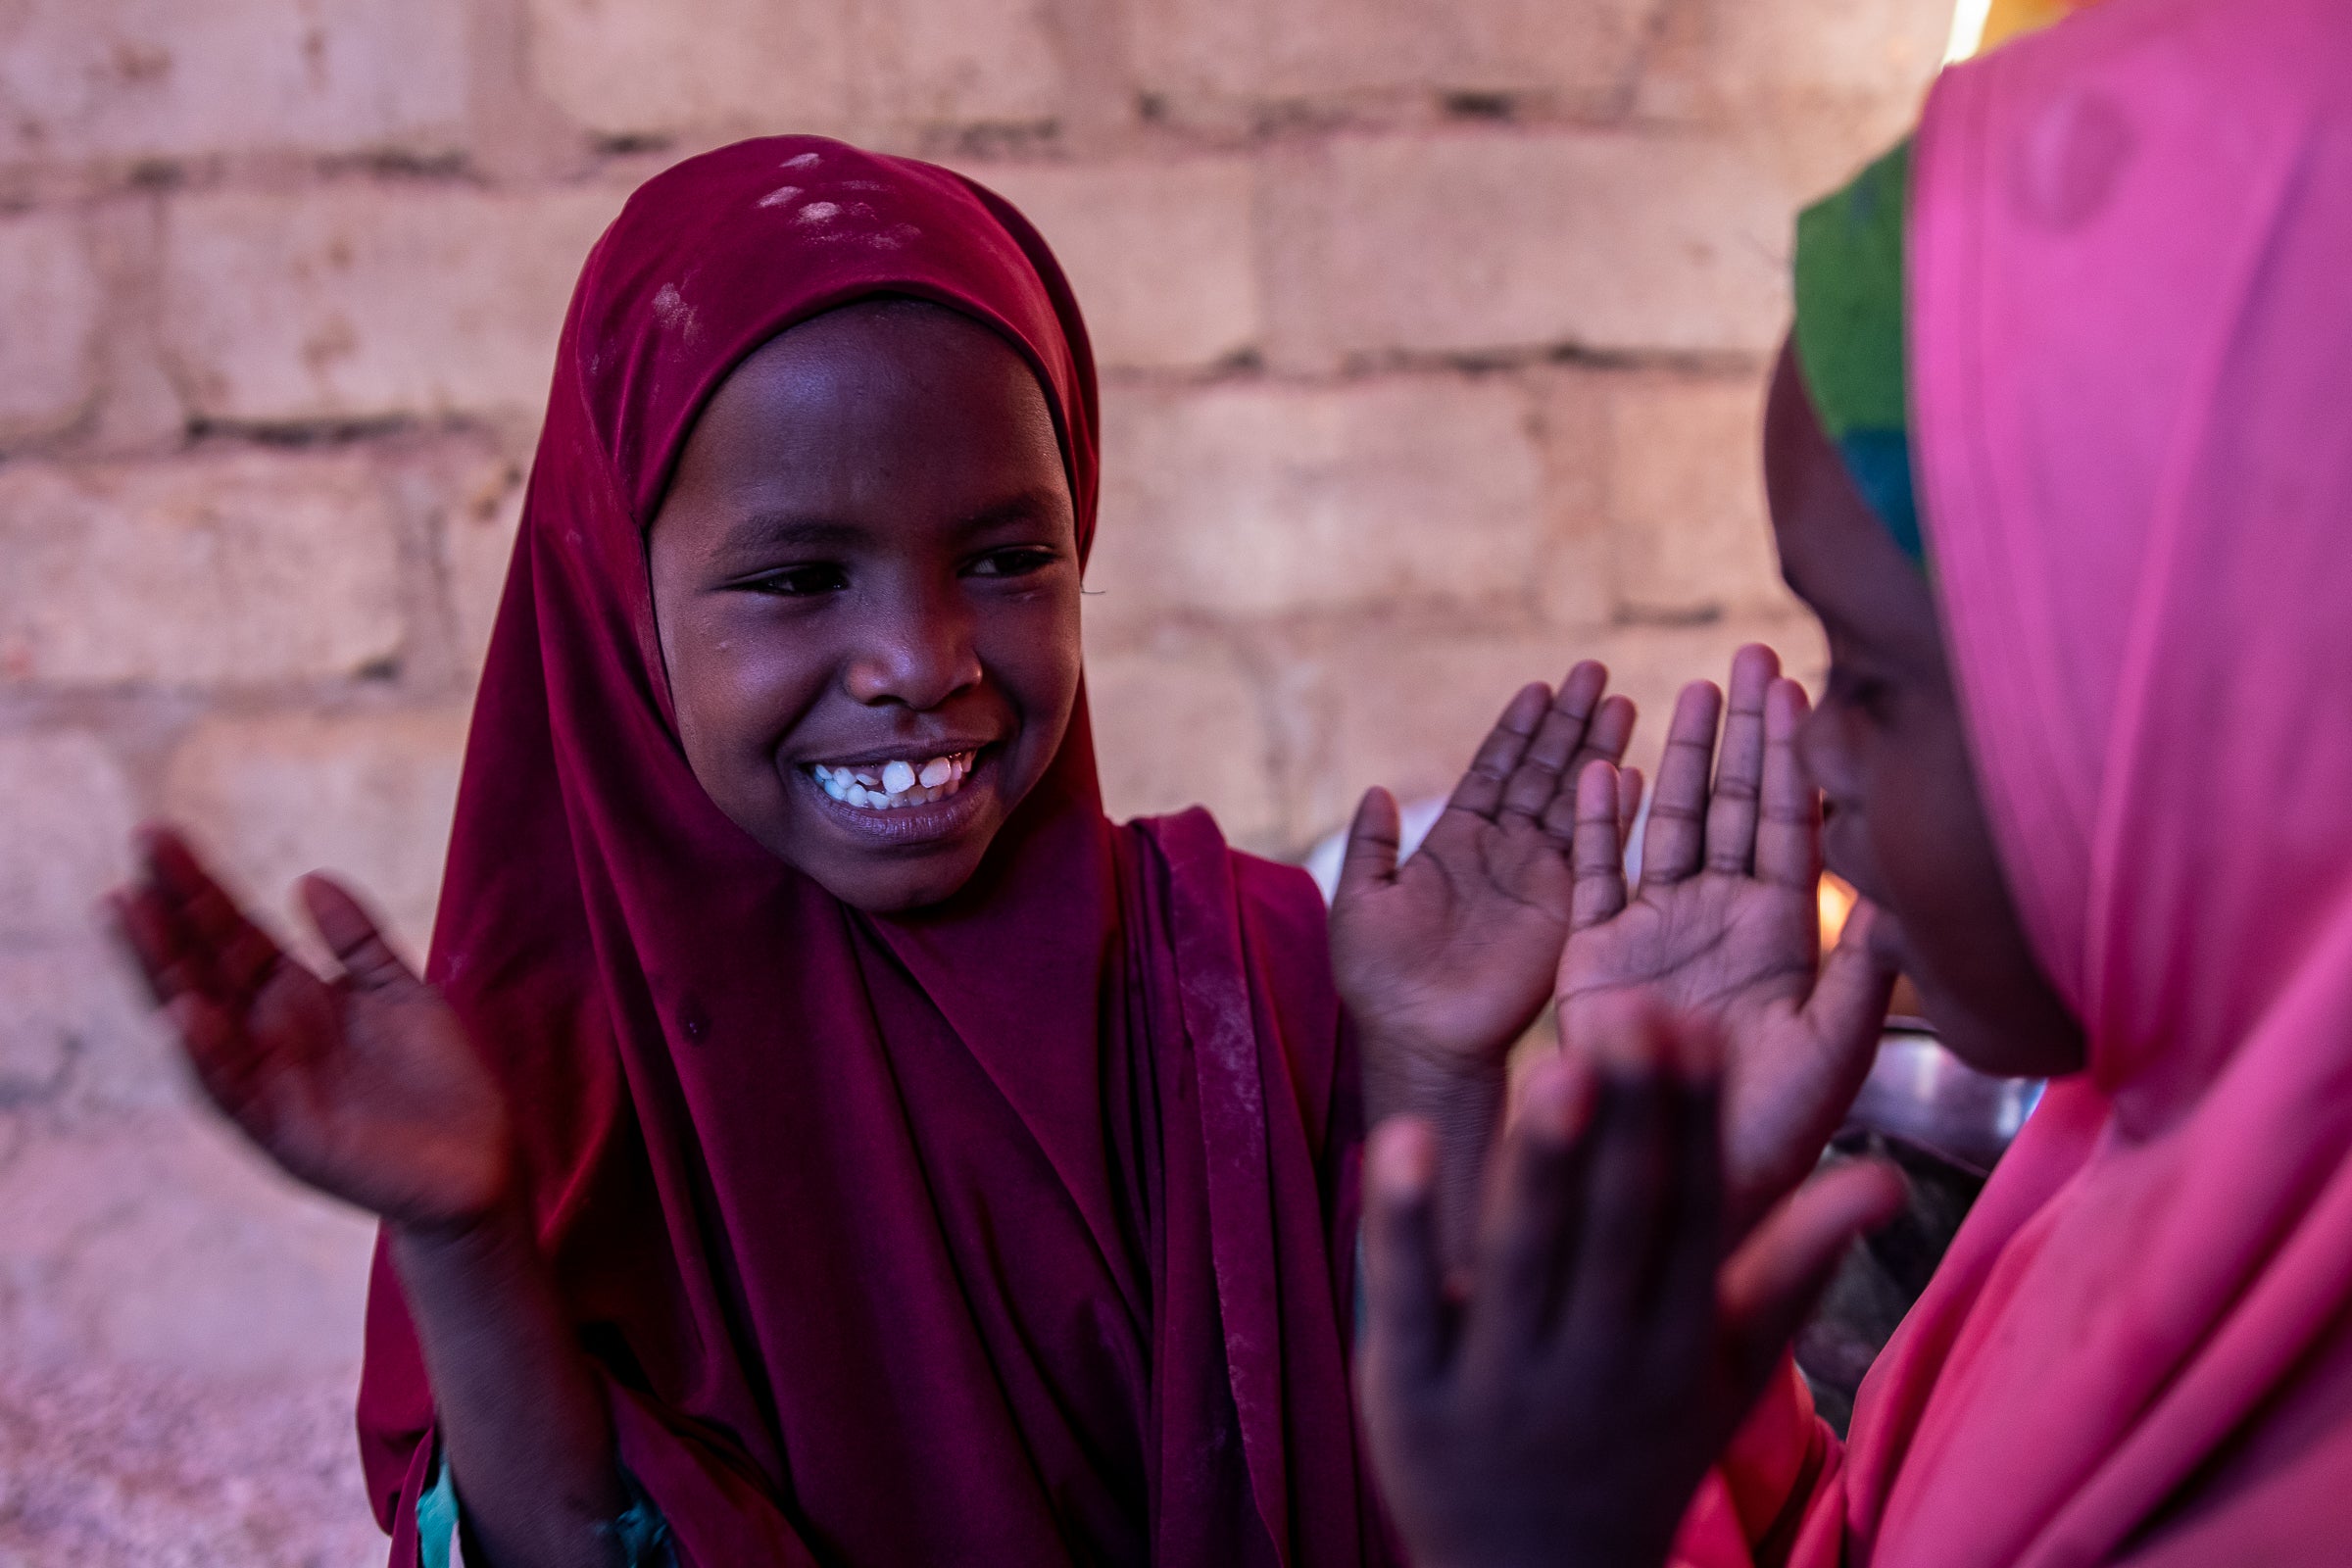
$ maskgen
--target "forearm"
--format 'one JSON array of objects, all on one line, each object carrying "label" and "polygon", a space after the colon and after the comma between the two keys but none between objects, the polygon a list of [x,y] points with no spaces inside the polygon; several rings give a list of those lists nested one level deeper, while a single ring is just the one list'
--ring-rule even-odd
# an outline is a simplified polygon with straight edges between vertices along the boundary
[{"label": "forearm", "polygon": [[1507,1091],[1507,1075],[1502,1061],[1470,1065],[1434,1059],[1406,1044],[1369,1033],[1364,1042],[1366,1113],[1373,1126],[1393,1115],[1407,1114],[1424,1120],[1436,1138],[1435,1198],[1441,1251],[1449,1270],[1468,1267],[1474,1246],[1487,1153],[1499,1128]]},{"label": "forearm", "polygon": [[492,1568],[612,1568],[614,1546],[607,1526],[627,1507],[606,1395],[588,1359],[576,1348],[551,1273],[519,1209],[504,1209],[460,1232],[412,1232],[394,1228],[391,1250],[423,1352],[444,1450],[457,1483],[469,1532]]}]

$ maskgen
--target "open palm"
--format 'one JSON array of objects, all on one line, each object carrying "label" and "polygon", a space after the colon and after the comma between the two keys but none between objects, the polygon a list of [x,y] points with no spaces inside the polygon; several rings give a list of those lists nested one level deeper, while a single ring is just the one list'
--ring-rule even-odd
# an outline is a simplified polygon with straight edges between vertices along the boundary
[{"label": "open palm", "polygon": [[1870,911],[1859,909],[1826,965],[1819,956],[1820,809],[1794,751],[1807,701],[1768,648],[1749,646],[1735,658],[1719,760],[1715,734],[1724,699],[1709,682],[1685,688],[1674,713],[1652,801],[1638,887],[1625,884],[1617,784],[1605,769],[1592,768],[1578,781],[1575,839],[1576,903],[1557,979],[1562,1040],[1572,1046],[1593,1027],[1596,1006],[1637,988],[1714,1023],[1726,1040],[1725,1175],[1735,1235],[1804,1179],[1870,1067],[1893,976],[1870,946]]},{"label": "open palm", "polygon": [[155,830],[142,840],[145,878],[113,898],[115,917],[207,1095],[257,1146],[299,1181],[396,1222],[422,1228],[466,1224],[487,1212],[502,1199],[508,1172],[508,1128],[501,1095],[447,1003],[401,961],[352,895],[323,877],[307,878],[301,889],[309,914],[344,971],[327,981],[293,959],[242,912],[174,833]]},{"label": "open palm", "polygon": [[1588,662],[1571,670],[1555,697],[1540,683],[1523,689],[1507,706],[1416,854],[1399,864],[1397,807],[1385,790],[1368,792],[1351,829],[1331,917],[1335,974],[1354,1019],[1382,1049],[1406,1052],[1440,1070],[1493,1069],[1545,1003],[1572,915],[1574,778],[1587,763],[1620,759],[1636,716],[1626,698],[1603,698],[1606,669]]}]

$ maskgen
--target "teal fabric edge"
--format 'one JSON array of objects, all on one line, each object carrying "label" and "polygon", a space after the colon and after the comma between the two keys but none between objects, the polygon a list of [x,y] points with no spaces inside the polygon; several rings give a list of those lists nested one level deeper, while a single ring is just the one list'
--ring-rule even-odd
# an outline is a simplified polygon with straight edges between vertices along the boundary
[{"label": "teal fabric edge", "polygon": [[446,1460],[436,1446],[432,1483],[417,1499],[416,1512],[420,1568],[452,1568],[459,1514],[454,1479]]},{"label": "teal fabric edge", "polygon": [[[629,1506],[605,1529],[617,1545],[624,1568],[675,1568],[676,1562],[670,1533],[658,1507],[624,1468],[621,1478],[630,1498]],[[454,1568],[461,1512],[453,1476],[445,1456],[436,1445],[432,1482],[416,1502],[420,1568]]]},{"label": "teal fabric edge", "polygon": [[1914,485],[1911,445],[1907,433],[1900,430],[1856,429],[1848,431],[1838,443],[1843,462],[1858,491],[1884,523],[1896,543],[1913,562],[1925,564],[1925,550]]}]

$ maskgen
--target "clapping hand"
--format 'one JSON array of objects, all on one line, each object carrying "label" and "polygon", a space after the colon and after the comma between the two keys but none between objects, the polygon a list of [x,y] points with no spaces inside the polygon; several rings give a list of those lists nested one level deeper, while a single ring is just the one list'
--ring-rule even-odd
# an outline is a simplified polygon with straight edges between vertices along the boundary
[{"label": "clapping hand", "polygon": [[1435,1122],[1445,1143],[1450,1209],[1458,1221],[1474,1200],[1476,1171],[1499,1109],[1504,1056],[1548,1000],[1572,912],[1576,776],[1588,763],[1609,762],[1609,788],[1639,798],[1639,775],[1614,770],[1634,727],[1634,706],[1623,697],[1603,697],[1608,674],[1597,662],[1572,668],[1555,695],[1539,683],[1525,688],[1508,704],[1416,855],[1398,863],[1398,808],[1385,789],[1368,792],[1351,828],[1331,918],[1334,966],[1340,992],[1363,1036],[1368,1099],[1375,1117],[1408,1109]]},{"label": "clapping hand", "polygon": [[1820,808],[1795,753],[1807,698],[1767,648],[1749,646],[1736,656],[1719,760],[1714,739],[1723,698],[1710,683],[1694,683],[1681,693],[1667,739],[1645,835],[1639,885],[1629,890],[1623,872],[1619,785],[1608,767],[1590,767],[1577,785],[1573,927],[1559,968],[1562,1042],[1572,1050],[1600,1027],[1598,1008],[1636,987],[1714,1025],[1725,1043],[1725,1175],[1731,1234],[1737,1236],[1808,1173],[1870,1068],[1894,973],[1871,943],[1872,910],[1860,905],[1826,963],[1819,961]]},{"label": "clapping hand", "polygon": [[343,971],[327,981],[293,959],[243,913],[174,833],[158,829],[142,837],[143,880],[111,896],[114,922],[173,1026],[203,1091],[254,1143],[296,1179],[403,1226],[428,1231],[463,1228],[492,1211],[507,1195],[510,1133],[501,1094],[449,1005],[396,956],[353,896],[322,876],[307,878],[300,889],[307,911]]},{"label": "clapping hand", "polygon": [[1368,1331],[1360,1362],[1366,1433],[1387,1501],[1412,1561],[1426,1568],[1657,1568],[1696,1487],[1762,1388],[1853,1236],[1892,1215],[1902,1191],[1884,1167],[1853,1165],[1814,1181],[1764,1220],[1729,1258],[1718,1121],[1718,1043],[1709,1024],[1665,1013],[1643,998],[1618,996],[1588,1005],[1584,1046],[1537,1066],[1516,1122],[1499,1148],[1465,1296],[1448,1288],[1434,1208],[1435,1143],[1426,1124],[1399,1118],[1375,1131],[1367,1168]]}]

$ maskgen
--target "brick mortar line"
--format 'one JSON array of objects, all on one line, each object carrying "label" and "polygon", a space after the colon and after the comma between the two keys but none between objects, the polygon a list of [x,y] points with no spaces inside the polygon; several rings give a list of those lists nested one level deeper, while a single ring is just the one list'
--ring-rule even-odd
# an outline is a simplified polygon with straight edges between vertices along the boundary
[{"label": "brick mortar line", "polygon": [[[609,187],[626,190],[674,162],[744,137],[793,133],[835,135],[880,150],[983,168],[1051,169],[1240,157],[1339,141],[1392,138],[1528,140],[1573,132],[1661,141],[1710,141],[1752,127],[1763,116],[1727,108],[1684,116],[1641,114],[1631,107],[1594,115],[1504,92],[1519,107],[1506,116],[1448,112],[1445,100],[1482,95],[1416,88],[1374,105],[1341,93],[1332,97],[1203,99],[1195,101],[1253,117],[1250,124],[1229,127],[1209,121],[1133,117],[1066,139],[1055,122],[886,122],[862,125],[689,124],[654,133],[644,148],[616,148],[624,140],[570,123],[548,171],[501,172],[498,138],[464,134],[450,141],[396,142],[332,151],[261,147],[181,154],[100,155],[78,160],[0,161],[0,215],[137,196],[198,196],[227,191],[292,193],[319,186],[364,183],[402,188],[514,194]],[[1807,107],[1828,116],[1880,109],[1899,94],[1811,90],[1801,92]],[[1042,123],[1056,127],[1046,134],[1010,135]]]}]

